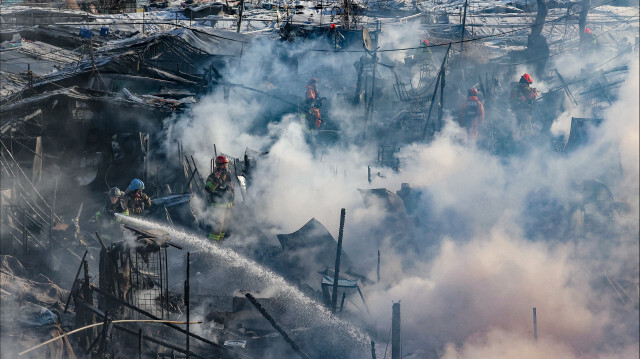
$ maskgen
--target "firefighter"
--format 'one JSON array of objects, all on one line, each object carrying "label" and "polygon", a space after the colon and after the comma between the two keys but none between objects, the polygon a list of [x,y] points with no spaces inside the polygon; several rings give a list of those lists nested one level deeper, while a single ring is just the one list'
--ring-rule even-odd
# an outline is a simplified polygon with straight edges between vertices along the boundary
[{"label": "firefighter", "polygon": [[458,122],[460,126],[466,130],[469,137],[470,138],[476,139],[478,135],[480,126],[483,126],[485,114],[483,103],[478,98],[478,91],[475,87],[468,90],[468,97],[464,103],[460,107],[458,117]]},{"label": "firefighter", "polygon": [[126,209],[122,214],[129,215],[136,215],[140,216],[143,215],[145,209],[151,208],[151,200],[146,194],[142,192],[145,188],[144,184],[142,180],[135,178],[130,184],[122,197],[122,207]]},{"label": "firefighter", "polygon": [[581,46],[581,50],[585,53],[588,54],[592,54],[598,49],[598,45],[599,45],[595,36],[589,27],[586,27],[583,34]]},{"label": "firefighter", "polygon": [[99,211],[95,214],[94,219],[101,227],[105,228],[110,226],[116,221],[120,221],[113,215],[116,213],[123,213],[127,210],[123,205],[122,201],[122,197],[124,193],[117,187],[113,187],[108,191],[109,202]]},{"label": "firefighter", "polygon": [[320,128],[322,123],[321,117],[319,109],[324,98],[321,98],[317,89],[318,80],[317,78],[313,78],[308,81],[306,85],[305,102],[305,106],[307,109],[307,115],[308,119],[309,127],[316,130]]},{"label": "firefighter", "polygon": [[520,137],[523,129],[527,132],[533,135],[534,133],[533,126],[531,121],[533,108],[536,100],[539,96],[537,89],[529,86],[534,82],[529,74],[525,73],[521,77],[516,87],[512,89],[510,97],[512,110],[516,116],[517,122],[517,128],[514,136],[516,139]]},{"label": "firefighter", "polygon": [[209,175],[205,184],[205,189],[209,196],[209,201],[214,210],[214,217],[215,223],[211,228],[208,235],[209,239],[220,241],[224,239],[231,217],[231,212],[235,202],[234,187],[231,178],[231,173],[228,167],[229,160],[224,156],[218,156],[215,160],[216,167],[214,172]]}]

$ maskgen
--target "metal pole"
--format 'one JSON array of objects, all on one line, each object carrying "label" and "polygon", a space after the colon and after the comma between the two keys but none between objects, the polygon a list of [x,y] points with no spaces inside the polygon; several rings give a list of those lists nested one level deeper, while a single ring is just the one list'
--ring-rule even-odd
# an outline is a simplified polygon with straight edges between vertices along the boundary
[{"label": "metal pole", "polygon": [[301,358],[306,359],[310,359],[310,357],[293,341],[279,324],[275,320],[257,301],[250,293],[246,293],[245,296],[256,308],[285,339]]},{"label": "metal pole", "polygon": [[371,341],[371,351],[372,359],[376,359],[375,344],[375,342],[373,341]]},{"label": "metal pole", "polygon": [[392,310],[392,350],[391,359],[401,359],[401,345],[400,341],[401,335],[401,325],[400,306],[400,302],[396,303],[393,303]]},{"label": "metal pole", "polygon": [[190,267],[190,252],[187,252],[186,278],[184,286],[184,295],[186,307],[186,329],[187,333],[186,338],[186,358],[189,359],[189,350],[190,346],[189,339],[190,323],[189,325],[190,317],[190,306],[189,301],[190,303],[189,293],[190,289],[189,285]]},{"label": "metal pole", "polygon": [[343,234],[345,215],[346,210],[342,207],[341,212],[339,235],[336,253],[335,267],[332,297],[332,313],[336,313],[338,285],[340,265],[340,261],[342,246]]},{"label": "metal pole", "polygon": [[533,315],[534,333],[534,338],[537,342],[538,335],[537,334],[537,316],[536,309],[534,306],[533,311]]},{"label": "metal pole", "polygon": [[343,292],[342,298],[341,301],[340,312],[342,313],[343,310],[346,297],[346,292]]}]

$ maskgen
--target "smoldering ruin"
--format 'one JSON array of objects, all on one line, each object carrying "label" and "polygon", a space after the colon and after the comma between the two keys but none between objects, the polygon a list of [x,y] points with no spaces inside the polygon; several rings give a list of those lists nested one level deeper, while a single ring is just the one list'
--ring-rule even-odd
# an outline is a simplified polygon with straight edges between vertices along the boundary
[{"label": "smoldering ruin", "polygon": [[634,358],[640,349],[639,308],[639,35],[640,7],[637,0],[442,1],[438,0],[253,1],[5,0],[0,3],[0,64],[1,276],[0,357],[5,358],[527,358]]}]

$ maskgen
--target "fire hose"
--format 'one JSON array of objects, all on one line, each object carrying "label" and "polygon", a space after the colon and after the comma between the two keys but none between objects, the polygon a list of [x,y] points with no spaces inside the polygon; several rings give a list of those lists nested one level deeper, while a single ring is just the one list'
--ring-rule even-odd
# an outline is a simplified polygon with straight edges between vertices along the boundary
[{"label": "fire hose", "polygon": [[[24,351],[21,352],[17,355],[21,356],[29,352],[52,342],[70,335],[84,330],[99,326],[105,324],[102,322],[98,323],[95,323],[84,327],[78,328],[55,338],[53,338]],[[131,323],[135,322],[138,323],[142,322],[147,323],[163,323],[182,324],[186,324],[186,322],[180,321],[158,320],[134,320],[129,319],[125,320],[114,320],[109,323]],[[201,324],[203,321],[192,321],[194,322],[189,322],[189,324]]]}]

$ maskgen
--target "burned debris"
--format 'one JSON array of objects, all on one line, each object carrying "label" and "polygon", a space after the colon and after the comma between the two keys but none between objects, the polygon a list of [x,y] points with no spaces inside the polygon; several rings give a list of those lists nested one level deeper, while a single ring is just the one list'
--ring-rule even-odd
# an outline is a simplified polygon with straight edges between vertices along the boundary
[{"label": "burned debris", "polygon": [[[575,249],[577,259],[592,258],[579,251],[595,251],[589,289],[611,300],[595,317],[637,310],[638,263],[620,254],[637,247],[636,201],[628,198],[636,190],[628,146],[638,142],[612,123],[638,85],[629,81],[637,73],[638,1],[516,1],[500,4],[484,1],[195,1],[66,0],[40,3],[14,0],[0,3],[0,192],[1,356],[35,358],[252,358],[256,357],[369,358],[390,351],[392,358],[438,358],[468,338],[423,329],[421,321],[439,320],[443,313],[422,317],[409,301],[403,324],[413,329],[401,332],[399,297],[388,303],[388,295],[406,295],[403,280],[420,279],[430,300],[437,281],[421,278],[452,245],[499,233],[529,243]],[[457,297],[442,306],[471,301]],[[380,314],[382,301],[390,313]],[[444,293],[464,291],[444,287]]]}]

